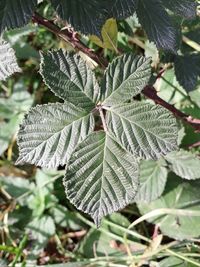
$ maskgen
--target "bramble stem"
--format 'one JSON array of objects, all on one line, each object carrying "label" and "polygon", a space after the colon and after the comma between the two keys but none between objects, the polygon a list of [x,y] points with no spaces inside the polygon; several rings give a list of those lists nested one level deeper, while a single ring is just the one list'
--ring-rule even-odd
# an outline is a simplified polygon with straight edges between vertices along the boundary
[{"label": "bramble stem", "polygon": [[53,22],[43,17],[39,14],[38,13],[34,13],[33,17],[32,15],[32,20],[33,22],[43,26],[53,33],[66,42],[70,43],[75,50],[81,51],[86,54],[97,63],[102,67],[104,67],[108,64],[106,60],[103,58],[99,56],[92,50],[83,44],[81,40],[79,38],[77,34],[70,29],[65,28],[63,30],[60,28]]}]

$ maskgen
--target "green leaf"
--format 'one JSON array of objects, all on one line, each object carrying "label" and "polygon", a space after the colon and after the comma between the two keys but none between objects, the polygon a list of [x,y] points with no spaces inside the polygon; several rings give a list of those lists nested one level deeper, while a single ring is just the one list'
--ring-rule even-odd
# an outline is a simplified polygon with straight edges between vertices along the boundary
[{"label": "green leaf", "polygon": [[55,230],[55,225],[53,220],[52,217],[51,217],[47,215],[43,215],[45,216],[35,218],[26,226],[26,230],[32,238],[31,253],[38,257],[39,252],[45,247],[48,241],[55,233],[56,229]]},{"label": "green leaf", "polygon": [[4,97],[0,98],[0,118],[4,119],[5,118],[10,119],[16,116],[19,117],[19,115],[20,115],[28,111],[32,105],[33,103],[33,97],[27,90],[25,82],[23,79],[21,79],[16,82],[15,82],[12,94],[11,95],[9,98]]},{"label": "green leaf", "polygon": [[[86,264],[84,260],[83,262],[73,262],[58,264],[49,264],[48,263],[48,267],[86,267],[88,266],[87,262]],[[38,265],[35,267],[46,267],[47,265]]]},{"label": "green leaf", "polygon": [[[108,1],[106,1],[106,4],[109,15],[110,16],[111,16],[118,19],[126,18],[127,17],[133,15],[136,9],[137,4],[138,0],[112,0]],[[108,6],[108,2],[111,4],[109,5]],[[110,12],[111,9],[111,14]]]},{"label": "green leaf", "polygon": [[[168,257],[164,259],[160,262],[159,263],[159,267],[193,267],[197,266],[195,263],[195,265],[191,263],[187,262],[184,260],[180,258],[177,258],[173,256],[169,257]],[[190,257],[190,261],[191,260],[196,262],[196,260],[195,260]]]},{"label": "green leaf", "polygon": [[171,170],[179,176],[186,179],[190,180],[195,179],[199,179],[200,177],[200,159],[199,159],[193,154],[191,152],[185,151],[181,149],[181,150],[176,152],[172,152],[166,155],[165,159],[170,163],[170,166]]},{"label": "green leaf", "polygon": [[17,62],[14,50],[11,47],[8,43],[2,40],[0,40],[0,63],[1,61],[0,68],[0,81],[4,81],[10,76],[16,72],[21,72],[21,70],[18,65]]},{"label": "green leaf", "polygon": [[22,80],[17,81],[14,86],[12,95],[8,98],[0,98],[0,121],[3,120],[0,123],[0,155],[4,153],[4,152],[8,147],[13,137],[16,133],[23,118],[23,114],[30,108],[33,102],[33,100],[32,96],[28,93],[24,83]]},{"label": "green leaf", "polygon": [[1,0],[0,3],[0,35],[5,30],[21,27],[28,23],[37,5],[37,0],[22,0],[18,1],[14,0]]},{"label": "green leaf", "polygon": [[180,108],[181,103],[186,97],[186,93],[184,89],[180,86],[176,78],[174,71],[174,69],[168,69],[170,70],[166,70],[162,76],[157,87],[158,95],[160,97],[166,101],[167,102],[173,105],[176,105],[176,107]]},{"label": "green leaf", "polygon": [[196,16],[197,12],[197,3],[193,0],[162,0],[162,2],[165,7],[173,12],[177,13],[177,14],[189,19],[194,18]]},{"label": "green leaf", "polygon": [[137,159],[123,149],[110,135],[100,131],[101,132],[96,132],[88,136],[75,150],[68,164],[64,182],[66,194],[69,200],[79,209],[91,215],[98,227],[102,217],[113,212],[123,208],[134,199],[138,186],[138,163]]},{"label": "green leaf", "polygon": [[60,165],[65,165],[76,145],[86,137],[94,128],[94,119],[92,115],[88,115],[86,111],[80,109],[69,103],[62,104],[58,103],[52,103],[54,104],[43,105],[32,108],[24,120],[20,128],[18,135],[18,142],[20,154],[16,163],[19,164],[29,163],[50,168],[56,167]]},{"label": "green leaf", "polygon": [[118,53],[117,46],[117,38],[118,32],[117,23],[115,19],[111,18],[112,19],[108,19],[104,25],[101,31],[101,36],[102,34],[103,41],[98,37],[94,35],[93,34],[90,38],[90,40],[99,46],[103,48],[106,48],[114,51]]},{"label": "green leaf", "polygon": [[167,110],[160,106],[153,105],[148,103],[141,103],[136,101],[130,104],[129,103],[113,106],[107,113],[107,123],[109,130],[116,139],[126,150],[143,158],[148,159],[155,159],[172,151],[176,149],[177,147],[178,128],[174,116]]},{"label": "green leaf", "polygon": [[54,94],[64,100],[70,102],[75,105],[91,111],[95,106],[98,101],[99,90],[99,86],[92,71],[88,67],[81,57],[79,55],[71,53],[67,53],[66,51],[60,49],[59,51],[49,52],[47,54],[43,54],[41,60],[41,67],[40,72],[43,77],[44,81]]},{"label": "green leaf", "polygon": [[0,122],[0,155],[2,155],[7,149],[13,137],[17,131],[20,123],[21,122],[21,118],[18,116],[14,116],[8,121],[10,122]]},{"label": "green leaf", "polygon": [[76,217],[76,213],[68,210],[67,208],[61,205],[57,204],[56,203],[55,207],[52,207],[50,211],[55,222],[59,227],[67,228],[72,230],[77,231],[82,229],[84,224]]},{"label": "green leaf", "polygon": [[147,58],[135,55],[129,54],[124,55],[117,58],[110,64],[105,73],[102,84],[101,89],[101,101],[103,101],[103,105],[111,105],[119,103],[123,101],[128,100],[140,93],[144,87],[148,84],[151,74],[150,58]]},{"label": "green leaf", "polygon": [[197,55],[193,54],[195,55],[176,56],[175,59],[174,64],[176,77],[180,85],[188,92],[194,90],[197,84],[198,78],[200,75],[200,55]]},{"label": "green leaf", "polygon": [[64,20],[65,20],[74,27],[76,31],[80,31],[85,34],[98,34],[100,31],[102,25],[105,21],[107,17],[106,7],[106,3],[105,0],[101,1],[97,0],[89,1],[91,0],[85,0],[83,4],[83,0],[51,0],[53,6],[57,12],[60,17]]},{"label": "green leaf", "polygon": [[[92,258],[96,256],[101,257],[105,255],[105,250],[107,255],[112,254],[116,252],[115,249],[110,246],[111,238],[107,235],[105,233],[101,233],[98,229],[93,229],[91,228],[88,232],[86,236],[81,240],[80,245],[78,251],[80,254],[84,256],[84,258]],[[95,256],[94,253],[94,246],[95,248]]]},{"label": "green leaf", "polygon": [[141,203],[139,202],[144,202],[148,203],[160,197],[164,190],[166,185],[168,172],[166,166],[165,168],[166,162],[162,159],[158,161],[149,160],[147,161],[142,161],[140,165],[140,174],[139,179],[140,185],[139,190],[136,196],[136,202]]},{"label": "green leaf", "polygon": [[167,214],[154,217],[148,219],[149,222],[159,225],[160,228],[163,234],[168,236],[174,239],[180,239],[180,240],[193,238],[194,237],[198,237],[200,234],[199,222],[200,216],[194,216],[191,214],[187,214],[187,212],[200,210],[199,191],[200,181],[183,182],[183,180],[172,174],[169,175],[167,183],[163,196],[156,200],[150,203],[146,204],[142,203],[138,203],[138,207],[142,215],[151,211],[162,208],[167,208],[170,210],[182,210],[182,213],[185,213],[185,215],[178,214],[178,212],[174,215]]},{"label": "green leaf", "polygon": [[[13,199],[16,198],[17,198],[28,192],[30,190],[34,188],[34,187],[33,183],[30,183],[28,179],[17,177],[6,177],[0,176],[0,182],[2,183],[3,187],[10,195]],[[24,203],[20,202],[21,205]]]},{"label": "green leaf", "polygon": [[93,1],[87,0],[83,1],[79,0],[73,1],[75,0],[51,0],[53,6],[57,12],[60,17],[65,20],[75,28],[75,30],[80,31],[85,34],[93,34],[100,35],[100,30],[103,24],[107,19],[112,17],[117,18],[124,18],[133,14],[135,10],[136,6],[137,0],[128,0],[124,1],[120,0],[100,0],[102,1],[94,0]]},{"label": "green leaf", "polygon": [[139,2],[138,0],[137,14],[139,21],[146,32],[149,39],[151,41],[155,43],[158,49],[162,49],[171,51],[172,52],[176,52],[178,44],[177,41],[177,31],[172,22],[170,17],[159,0],[140,0]]}]

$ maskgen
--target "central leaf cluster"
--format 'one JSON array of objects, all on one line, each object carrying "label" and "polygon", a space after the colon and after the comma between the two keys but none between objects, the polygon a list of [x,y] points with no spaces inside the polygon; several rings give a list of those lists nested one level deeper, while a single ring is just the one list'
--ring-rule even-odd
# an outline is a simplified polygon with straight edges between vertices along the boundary
[{"label": "central leaf cluster", "polygon": [[[138,188],[139,162],[141,158],[150,159],[156,159],[165,154],[176,149],[177,131],[176,119],[165,109],[149,103],[133,101],[133,97],[141,93],[142,89],[147,85],[151,76],[150,60],[144,57],[127,54],[117,58],[108,66],[99,86],[94,74],[88,67],[81,57],[75,54],[60,50],[42,55],[41,68],[40,72],[45,82],[55,95],[64,100],[64,104],[58,103],[37,106],[31,109],[22,123],[18,136],[18,141],[20,154],[17,163],[22,164],[26,162],[40,166],[54,168],[60,165],[67,165],[64,183],[67,196],[72,203],[79,209],[91,215],[98,226],[102,217],[115,211],[121,209],[134,200]],[[96,131],[94,113],[100,110],[104,130]]]}]

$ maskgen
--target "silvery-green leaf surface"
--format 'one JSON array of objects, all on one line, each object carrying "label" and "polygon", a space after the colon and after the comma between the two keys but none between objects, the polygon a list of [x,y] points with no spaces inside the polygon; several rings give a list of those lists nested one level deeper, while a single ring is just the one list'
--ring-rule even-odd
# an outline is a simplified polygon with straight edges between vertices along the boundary
[{"label": "silvery-green leaf surface", "polygon": [[62,104],[60,103],[52,103],[54,104],[41,105],[37,106],[29,111],[20,127],[19,134],[18,132],[19,157],[16,163],[19,164],[29,163],[50,168],[54,168],[60,165],[65,165],[70,156],[77,144],[85,138],[94,128],[94,119],[92,114],[88,114],[85,110],[82,110],[69,103]]},{"label": "silvery-green leaf surface", "polygon": [[13,49],[10,45],[10,44],[0,39],[0,81],[4,81],[9,77],[16,72],[21,72],[21,70],[17,63],[17,61],[14,50]]},{"label": "silvery-green leaf surface", "polygon": [[153,104],[137,102],[136,102],[122,104],[111,107],[107,113],[107,122],[108,128],[110,132],[123,147],[128,151],[142,158],[149,159],[155,159],[159,158],[159,157],[177,149],[178,128],[175,117],[167,110],[160,106],[153,105]]},{"label": "silvery-green leaf surface", "polygon": [[146,58],[141,56],[139,56],[132,54],[126,54],[119,57],[114,60],[108,67],[106,71],[102,82],[101,89],[101,101],[103,101],[103,105],[107,105],[107,106],[120,103],[130,99],[140,93],[141,93],[142,89],[147,85],[151,76],[151,62],[150,58]]},{"label": "silvery-green leaf surface", "polygon": [[138,160],[126,151],[118,144],[114,138],[102,131],[95,132],[90,135],[82,142],[78,145],[71,157],[67,166],[66,173],[64,180],[65,191],[68,198],[77,208],[89,214],[94,219],[95,223],[99,226],[102,217],[123,208],[128,204],[133,201],[138,187]]},{"label": "silvery-green leaf surface", "polygon": [[44,81],[54,94],[64,100],[70,102],[75,105],[90,111],[94,108],[96,103],[98,102],[99,92],[99,86],[92,71],[89,68],[84,61],[79,55],[73,53],[69,53],[61,49],[57,51],[49,52],[46,54],[42,54],[40,72],[44,80]]}]

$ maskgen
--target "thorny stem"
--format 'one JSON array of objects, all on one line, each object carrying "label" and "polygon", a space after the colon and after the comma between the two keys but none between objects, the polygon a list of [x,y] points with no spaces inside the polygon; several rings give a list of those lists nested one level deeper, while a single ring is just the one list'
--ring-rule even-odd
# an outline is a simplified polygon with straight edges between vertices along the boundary
[{"label": "thorny stem", "polygon": [[181,119],[188,124],[194,128],[196,132],[200,132],[200,119],[196,119],[188,115],[177,109],[172,105],[168,103],[159,97],[155,88],[151,86],[147,86],[143,89],[142,93],[147,97],[150,99],[152,99],[155,103],[164,107],[173,113],[176,117]]},{"label": "thorny stem", "polygon": [[43,17],[37,13],[34,13],[33,17],[32,15],[32,20],[33,22],[43,26],[49,30],[57,36],[62,39],[66,42],[70,43],[73,47],[75,49],[79,51],[81,51],[87,55],[93,60],[97,63],[102,67],[104,67],[108,64],[106,60],[102,57],[99,56],[95,53],[89,48],[82,43],[77,34],[70,29],[65,28],[63,30],[60,28],[53,22]]},{"label": "thorny stem", "polygon": [[[106,68],[108,65],[108,61],[104,58],[96,53],[85,45],[73,31],[66,28],[63,30],[58,27],[55,23],[43,17],[37,13],[35,13],[32,18],[33,22],[34,22],[45,27],[59,37],[73,46],[75,50],[83,52],[103,68]],[[155,103],[164,107],[173,113],[177,118],[181,119],[186,123],[193,127],[194,128],[196,132],[200,132],[200,119],[196,119],[184,113],[177,109],[172,105],[168,103],[162,99],[157,95],[157,92],[154,87],[150,86],[146,86],[143,90],[142,93],[148,98],[154,101]],[[107,131],[107,127],[105,121],[104,115],[102,109],[99,109],[99,110],[103,125],[105,131]]]}]

